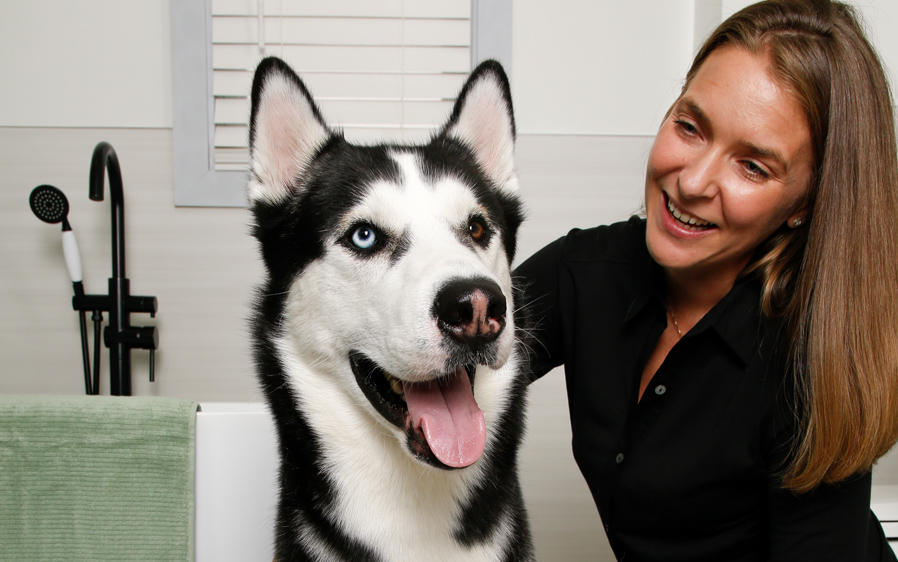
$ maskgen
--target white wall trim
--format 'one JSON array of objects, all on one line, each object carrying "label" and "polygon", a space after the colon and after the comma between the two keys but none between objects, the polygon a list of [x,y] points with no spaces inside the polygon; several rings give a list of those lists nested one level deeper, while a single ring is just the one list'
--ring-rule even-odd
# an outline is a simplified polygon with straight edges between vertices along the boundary
[{"label": "white wall trim", "polygon": [[175,206],[245,207],[247,203],[245,192],[246,172],[216,171],[212,159],[213,110],[211,80],[211,0],[170,0],[171,26],[172,110],[175,198]]}]

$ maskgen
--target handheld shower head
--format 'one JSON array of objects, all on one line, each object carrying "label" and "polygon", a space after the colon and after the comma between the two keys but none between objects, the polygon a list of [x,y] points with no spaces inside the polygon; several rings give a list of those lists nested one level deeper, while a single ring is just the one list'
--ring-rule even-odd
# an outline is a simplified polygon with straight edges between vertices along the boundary
[{"label": "handheld shower head", "polygon": [[63,231],[71,230],[67,220],[67,216],[69,209],[69,203],[62,191],[55,187],[50,185],[40,185],[32,190],[29,200],[31,208],[35,215],[42,221],[52,224],[63,222]]},{"label": "handheld shower head", "polygon": [[[75,292],[76,297],[84,295],[80,254],[75,237],[67,218],[69,210],[69,203],[62,191],[52,185],[40,185],[32,190],[29,200],[30,206],[33,212],[40,220],[52,224],[62,223],[62,242],[65,261]],[[79,314],[82,344],[82,356],[84,371],[86,393],[90,395],[96,393],[91,382],[89,355],[87,339],[86,316],[84,311],[80,309]],[[98,371],[96,372],[97,383],[95,387],[99,388]]]},{"label": "handheld shower head", "polygon": [[62,223],[62,239],[65,259],[72,283],[80,283],[82,279],[82,272],[80,254],[75,237],[67,218],[69,207],[67,199],[61,190],[51,185],[40,185],[32,190],[29,200],[31,208],[35,215],[43,221],[52,224]]}]

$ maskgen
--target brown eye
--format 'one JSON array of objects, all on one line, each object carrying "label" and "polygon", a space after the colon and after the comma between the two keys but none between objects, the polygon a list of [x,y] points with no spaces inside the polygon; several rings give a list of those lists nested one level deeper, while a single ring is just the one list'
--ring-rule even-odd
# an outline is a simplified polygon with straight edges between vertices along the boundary
[{"label": "brown eye", "polygon": [[484,224],[479,220],[475,219],[470,222],[468,226],[470,236],[474,240],[479,242],[479,241],[483,240],[486,234],[486,230]]}]

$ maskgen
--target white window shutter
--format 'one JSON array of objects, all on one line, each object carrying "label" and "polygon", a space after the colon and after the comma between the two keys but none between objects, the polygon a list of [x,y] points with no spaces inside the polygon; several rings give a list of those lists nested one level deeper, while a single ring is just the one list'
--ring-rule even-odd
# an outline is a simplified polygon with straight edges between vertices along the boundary
[{"label": "white window shutter", "polygon": [[254,68],[264,56],[278,56],[292,66],[305,82],[331,126],[342,129],[349,140],[362,143],[385,139],[399,141],[425,140],[448,116],[454,99],[471,69],[471,0],[377,0],[330,0],[321,3],[304,0],[212,0],[212,92],[214,99],[214,165],[216,170],[247,170],[249,158],[248,145],[249,94]]}]

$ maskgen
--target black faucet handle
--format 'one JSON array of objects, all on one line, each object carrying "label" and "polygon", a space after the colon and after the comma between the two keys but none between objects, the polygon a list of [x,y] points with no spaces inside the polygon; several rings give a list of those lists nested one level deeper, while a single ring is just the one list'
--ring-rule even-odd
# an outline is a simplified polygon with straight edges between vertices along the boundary
[{"label": "black faucet handle", "polygon": [[[159,339],[159,332],[157,327],[153,326],[149,327],[131,327],[127,328],[120,333],[120,341],[133,349],[144,349],[149,351],[149,378],[150,382],[155,382],[155,350],[158,349]],[[155,301],[155,297],[146,297],[151,298]]]},{"label": "black faucet handle", "polygon": [[119,341],[131,348],[150,350],[154,350],[158,348],[159,334],[158,327],[152,326],[150,327],[130,327],[125,329],[120,332]]},{"label": "black faucet handle", "polygon": [[154,296],[139,296],[129,295],[123,299],[123,307],[127,312],[142,313],[149,313],[153,319],[158,309],[158,299]]}]

